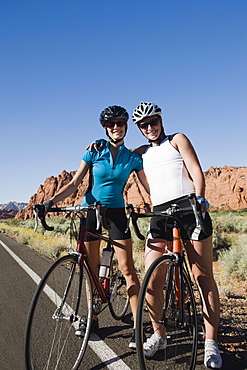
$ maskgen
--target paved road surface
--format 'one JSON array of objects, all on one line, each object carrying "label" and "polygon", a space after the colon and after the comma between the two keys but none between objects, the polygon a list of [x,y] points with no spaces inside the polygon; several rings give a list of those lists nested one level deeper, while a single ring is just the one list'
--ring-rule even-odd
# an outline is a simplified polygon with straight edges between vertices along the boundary
[{"label": "paved road surface", "polygon": [[[0,236],[0,279],[1,283],[0,294],[0,320],[1,324],[0,339],[0,370],[24,370],[24,335],[27,315],[31,300],[36,287],[35,276],[42,276],[52,262],[49,259],[39,255],[28,247],[18,243],[11,238],[1,233]],[[90,345],[85,354],[81,368],[94,370],[99,369],[138,369],[138,366],[136,354],[128,349],[128,343],[132,333],[131,327],[132,323],[130,311],[122,322],[113,320],[107,308],[100,316],[100,329],[97,337],[95,334],[91,339]],[[246,370],[247,366],[241,364],[236,357],[223,353],[224,365],[223,369],[230,370]],[[203,358],[202,344],[200,344],[196,370],[205,369],[202,362]],[[32,279],[29,274],[36,274]]]}]

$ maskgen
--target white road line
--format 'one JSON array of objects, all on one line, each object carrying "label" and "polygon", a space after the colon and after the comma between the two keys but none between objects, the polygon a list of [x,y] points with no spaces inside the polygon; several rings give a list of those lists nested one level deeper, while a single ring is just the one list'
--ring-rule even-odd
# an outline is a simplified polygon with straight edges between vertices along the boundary
[{"label": "white road line", "polygon": [[[106,345],[95,333],[91,333],[89,343],[90,347],[108,368],[113,370],[117,369],[126,370],[130,369],[111,349],[111,348]],[[101,346],[103,342],[104,346]]]},{"label": "white road line", "polygon": [[[113,369],[130,370],[130,369],[111,349],[111,348],[106,345],[95,333],[91,333],[89,342],[88,343],[89,347],[93,350],[100,359],[109,369]],[[12,251],[7,245],[0,240],[0,243],[3,247],[22,268],[23,268],[36,284],[39,284],[41,278]]]}]

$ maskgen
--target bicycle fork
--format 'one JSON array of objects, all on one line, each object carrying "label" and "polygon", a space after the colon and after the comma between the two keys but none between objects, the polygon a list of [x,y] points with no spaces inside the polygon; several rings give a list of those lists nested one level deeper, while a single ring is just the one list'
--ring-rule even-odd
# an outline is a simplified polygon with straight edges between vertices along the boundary
[{"label": "bicycle fork", "polygon": [[[173,231],[173,252],[170,253],[174,256],[174,260],[172,264],[170,264],[167,273],[166,287],[165,302],[162,320],[158,321],[164,325],[166,325],[166,319],[169,303],[173,307],[176,318],[176,324],[179,326],[184,327],[186,326],[185,319],[184,305],[185,301],[184,296],[183,264],[184,255],[182,256],[181,252],[180,229],[174,226]],[[172,293],[174,285],[176,287]]]},{"label": "bicycle fork", "polygon": [[70,309],[71,308],[67,307],[66,301],[69,290],[75,275],[76,263],[72,263],[74,264],[70,267],[70,275],[60,304],[55,311],[52,317],[55,320],[66,320],[72,322],[70,323],[75,322],[79,320],[78,315],[79,306],[81,297],[82,284],[83,276],[83,259],[82,254],[81,254],[77,252],[72,253],[75,255],[76,254],[78,259],[77,263],[79,264],[79,280],[77,297],[76,302],[76,307],[74,313],[70,315],[63,314],[63,312],[69,311]]}]

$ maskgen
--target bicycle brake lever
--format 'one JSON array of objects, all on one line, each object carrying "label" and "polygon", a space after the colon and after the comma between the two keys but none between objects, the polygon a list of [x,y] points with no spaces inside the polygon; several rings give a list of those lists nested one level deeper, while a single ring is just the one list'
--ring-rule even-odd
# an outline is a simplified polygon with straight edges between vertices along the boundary
[{"label": "bicycle brake lever", "polygon": [[100,205],[98,202],[95,206],[96,222],[96,229],[99,230],[100,228],[101,223],[100,222]]},{"label": "bicycle brake lever", "polygon": [[106,211],[107,207],[104,205],[103,205],[98,201],[94,203],[94,204],[96,211],[97,226],[97,230],[99,229],[101,225],[102,225],[104,229],[109,230],[111,229],[111,226],[107,224],[106,216]]},{"label": "bicycle brake lever", "polygon": [[[44,205],[37,204],[33,206],[34,213],[35,212],[37,212],[37,218],[39,218],[41,222],[41,223],[44,228],[45,229],[49,231],[53,231],[54,229],[54,227],[49,227],[51,226],[47,225],[45,218],[45,210]],[[38,222],[37,223],[38,225]]]},{"label": "bicycle brake lever", "polygon": [[126,228],[125,233],[127,233],[129,229],[130,220],[132,211],[133,211],[133,205],[131,204],[129,204],[125,206],[126,210],[127,224]]},{"label": "bicycle brake lever", "polygon": [[36,232],[38,228],[38,212],[35,208],[33,209],[34,213],[35,223],[34,227],[34,231]]},{"label": "bicycle brake lever", "polygon": [[199,226],[201,224],[200,219],[198,215],[197,206],[197,202],[195,194],[190,194],[188,197],[189,200],[195,216],[196,222],[196,226]]},{"label": "bicycle brake lever", "polygon": [[[138,218],[135,214],[133,205],[131,204],[127,204],[126,207],[127,212],[131,218],[132,220],[132,224],[135,232],[137,236],[140,240],[145,240],[145,238],[141,233],[138,227],[137,222],[137,218]],[[126,228],[126,232],[128,231]]]}]

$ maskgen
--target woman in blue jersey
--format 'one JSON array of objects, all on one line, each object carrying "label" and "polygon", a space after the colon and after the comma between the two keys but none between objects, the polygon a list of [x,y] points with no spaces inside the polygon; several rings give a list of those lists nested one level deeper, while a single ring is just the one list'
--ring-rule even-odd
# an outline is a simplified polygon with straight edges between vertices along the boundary
[{"label": "woman in blue jersey", "polygon": [[[75,192],[87,172],[90,171],[89,186],[87,191],[82,201],[82,205],[89,205],[97,201],[107,206],[106,217],[111,227],[109,232],[112,238],[122,244],[122,248],[115,246],[115,250],[120,268],[125,277],[135,326],[136,311],[139,289],[139,283],[134,266],[132,254],[132,244],[130,232],[126,232],[127,222],[125,213],[123,191],[125,185],[131,172],[135,171],[139,179],[148,192],[149,190],[148,185],[144,174],[142,160],[138,154],[132,152],[125,147],[124,140],[127,130],[127,123],[129,116],[126,110],[120,106],[109,106],[101,112],[100,119],[100,123],[105,129],[109,140],[101,151],[97,151],[94,149],[86,151],[82,158],[80,166],[72,180],[48,201],[44,202],[47,212],[52,205],[57,203]],[[97,275],[100,261],[99,247],[100,241],[87,236],[85,240],[91,262]],[[91,230],[96,232],[96,222],[94,213],[89,214],[87,227]],[[93,318],[92,329],[97,331],[98,325],[98,320],[95,315]],[[135,348],[135,337],[134,332],[129,344],[129,348]],[[83,335],[83,327],[80,332],[78,335]]]},{"label": "woman in blue jersey", "polygon": [[[136,150],[143,158],[144,169],[150,188],[150,193],[154,211],[162,211],[175,203],[184,207],[190,207],[187,195],[195,193],[201,205],[201,209],[205,214],[205,222],[212,233],[212,227],[210,217],[207,211],[208,203],[205,199],[205,180],[200,164],[194,149],[188,138],[181,133],[167,136],[162,125],[161,110],[156,104],[141,102],[134,111],[132,117],[133,121],[139,128],[141,132],[149,141],[149,145],[144,145]],[[217,335],[219,319],[219,296],[212,269],[212,236],[205,235],[202,230],[198,233],[196,226],[195,217],[193,213],[180,216],[185,226],[181,234],[198,288],[202,299],[205,330],[205,344],[204,365],[213,368],[221,368],[222,361],[217,344]],[[153,261],[166,252],[165,248],[170,240],[170,236],[160,218],[153,217],[151,221],[145,253],[145,268],[147,269]],[[148,357],[152,357],[157,350],[165,348],[167,344],[163,325],[153,319],[154,334],[144,344],[144,354]],[[151,296],[152,312],[158,312],[160,304],[155,300]],[[163,285],[155,284],[161,287]]]}]

